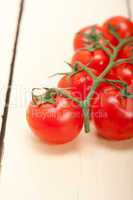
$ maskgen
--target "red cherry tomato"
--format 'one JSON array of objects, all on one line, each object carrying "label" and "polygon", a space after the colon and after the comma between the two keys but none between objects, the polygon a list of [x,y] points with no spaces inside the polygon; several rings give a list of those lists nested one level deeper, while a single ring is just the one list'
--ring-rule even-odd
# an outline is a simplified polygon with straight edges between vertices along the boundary
[{"label": "red cherry tomato", "polygon": [[109,87],[103,92],[101,92],[100,96],[95,99],[95,103],[93,106],[93,115],[92,115],[94,123],[96,127],[98,134],[103,137],[110,140],[122,140],[126,139],[131,138],[133,137],[133,99],[121,96],[120,92],[113,88]]},{"label": "red cherry tomato", "polygon": [[125,45],[120,51],[118,57],[119,58],[126,58],[133,57],[133,43],[132,43]]},{"label": "red cherry tomato", "polygon": [[65,75],[59,80],[58,85],[58,87],[64,89],[70,90],[70,92],[72,88],[71,77],[69,77],[66,75]]},{"label": "red cherry tomato", "polygon": [[56,98],[55,96],[55,104],[45,103],[39,106],[31,104],[29,106],[27,114],[27,118],[29,125],[35,134],[40,138],[47,143],[54,144],[63,144],[71,141],[78,136],[82,128],[83,123],[82,112],[80,107],[72,102],[72,101],[66,98],[61,96],[57,96]]},{"label": "red cherry tomato", "polygon": [[[76,96],[83,100],[87,97],[87,96],[93,83],[93,79],[84,71],[82,72],[75,74],[77,75],[72,76],[72,87],[73,89],[71,90],[75,91]],[[97,73],[93,70],[92,72],[95,74]]]},{"label": "red cherry tomato", "polygon": [[114,69],[114,73],[115,79],[118,79],[125,82],[129,84],[129,85],[133,83],[133,66],[132,64],[124,63],[122,64],[121,64],[115,67]]},{"label": "red cherry tomato", "polygon": [[77,33],[76,34],[74,40],[74,49],[76,50],[81,48],[85,48],[87,43],[88,43],[88,41],[85,36],[85,34],[88,34],[92,32],[92,30],[94,30],[95,28],[97,34],[98,33],[102,33],[102,29],[97,25],[91,25],[93,26],[89,26],[82,29]]},{"label": "red cherry tomato", "polygon": [[[72,95],[78,98],[83,100],[84,99],[85,99],[88,94],[93,83],[93,79],[84,71],[81,72],[78,72],[78,73],[74,75],[69,78],[67,76],[61,77],[63,78],[59,81],[58,86],[60,88],[66,88],[70,90],[71,87],[71,91]],[[95,75],[97,74],[95,70],[92,70],[92,71]]]},{"label": "red cherry tomato", "polygon": [[72,58],[72,62],[71,60],[72,67],[76,62],[80,62],[85,65],[89,67],[90,68],[96,69],[97,71],[97,72],[101,73],[105,68],[108,65],[109,59],[106,53],[102,50],[96,50],[92,52],[90,52],[87,50],[78,50],[78,52],[77,50]]},{"label": "red cherry tomato", "polygon": [[77,50],[74,54],[71,61],[72,67],[76,62],[80,62],[85,65],[88,65],[92,58],[92,53],[85,49],[81,50]]},{"label": "red cherry tomato", "polygon": [[116,30],[116,31],[121,38],[124,38],[129,37],[133,35],[133,24],[128,18],[120,16],[115,16],[117,17],[113,17],[107,20],[103,25],[103,34],[105,37],[106,38],[114,45],[117,45],[118,43],[117,39],[110,33],[109,29],[109,25],[112,25]]}]

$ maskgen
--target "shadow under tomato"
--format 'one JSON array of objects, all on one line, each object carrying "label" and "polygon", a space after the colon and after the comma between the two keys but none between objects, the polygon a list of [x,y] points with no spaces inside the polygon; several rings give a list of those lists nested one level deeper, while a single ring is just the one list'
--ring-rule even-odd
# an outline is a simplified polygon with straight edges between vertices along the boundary
[{"label": "shadow under tomato", "polygon": [[120,141],[113,141],[107,140],[99,136],[98,135],[99,140],[98,143],[103,146],[107,148],[118,150],[126,150],[133,149],[133,139],[131,139]]},{"label": "shadow under tomato", "polygon": [[83,129],[79,136],[72,141],[68,143],[59,145],[53,145],[47,144],[39,139],[39,138],[35,136],[31,133],[30,135],[29,133],[29,140],[30,144],[35,151],[38,151],[38,153],[52,155],[57,155],[61,156],[66,154],[81,153],[81,152],[83,153],[87,151],[89,154],[93,148],[103,148],[113,150],[122,151],[133,149],[133,139],[130,139],[122,141],[115,141],[107,140],[97,135],[96,131],[93,125],[91,125],[92,130],[91,133],[85,134]]},{"label": "shadow under tomato", "polygon": [[78,151],[79,146],[80,142],[80,135],[72,141],[68,143],[64,144],[57,145],[49,144],[46,143],[41,140],[37,137],[33,135],[31,136],[30,137],[30,142],[33,148],[39,152],[39,153],[53,155],[53,154],[58,155],[71,154]]}]

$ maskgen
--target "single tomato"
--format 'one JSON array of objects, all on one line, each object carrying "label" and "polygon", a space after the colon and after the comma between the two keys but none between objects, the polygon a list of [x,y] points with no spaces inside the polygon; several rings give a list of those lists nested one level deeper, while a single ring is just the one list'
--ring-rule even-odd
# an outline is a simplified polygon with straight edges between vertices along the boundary
[{"label": "single tomato", "polygon": [[70,90],[70,92],[72,88],[71,77],[67,75],[65,75],[62,77],[61,78],[58,83],[58,87],[64,89]]},{"label": "single tomato", "polygon": [[38,106],[31,103],[30,104],[28,108],[27,115],[27,120],[29,125],[35,134],[40,138],[47,143],[54,144],[63,144],[71,141],[78,136],[82,128],[83,124],[82,110],[81,109],[78,105],[74,103],[70,100],[62,96],[56,96],[55,99],[55,103],[44,103]]},{"label": "single tomato", "polygon": [[112,26],[113,26],[116,31],[120,37],[120,38],[124,38],[128,37],[133,36],[133,24],[130,20],[130,19],[127,18],[122,16],[115,16],[117,17],[113,17],[109,19],[104,23],[102,28],[104,37],[108,39],[113,45],[117,45],[118,44],[118,40],[113,36],[109,29],[110,24]]},{"label": "single tomato", "polygon": [[93,111],[92,117],[97,130],[98,134],[103,137],[110,140],[123,140],[128,139],[133,137],[133,99],[125,97],[123,97],[119,91],[111,87],[109,87],[102,91],[101,93],[95,100],[95,102],[92,109]]},{"label": "single tomato", "polygon": [[133,43],[130,43],[126,45],[120,50],[118,57],[119,58],[127,58],[132,57],[133,59]]},{"label": "single tomato", "polygon": [[71,60],[71,65],[73,66],[75,63],[80,62],[84,65],[88,66],[88,65],[92,59],[92,53],[86,49],[79,49],[81,50],[77,50],[74,54]]},{"label": "single tomato", "polygon": [[77,33],[76,34],[74,40],[74,50],[81,49],[81,48],[85,48],[86,46],[86,45],[90,44],[90,40],[89,42],[88,40],[85,35],[85,34],[89,34],[93,32],[95,30],[96,33],[102,33],[102,29],[97,25],[91,25],[93,26],[88,26],[83,28]]},{"label": "single tomato", "polygon": [[[79,72],[75,74],[70,77],[67,77],[66,75],[62,77],[58,84],[58,87],[60,88],[69,89],[67,90],[71,91],[72,95],[82,100],[84,100],[88,94],[93,83],[93,79],[84,71],[80,71],[82,72]],[[94,70],[91,71],[96,75],[98,73]]]},{"label": "single tomato", "polygon": [[117,66],[113,69],[114,73],[115,80],[116,79],[117,79],[125,82],[130,85],[133,83],[133,65],[128,63],[124,63],[122,64],[121,64]]},{"label": "single tomato", "polygon": [[104,70],[107,66],[109,62],[109,58],[106,53],[102,50],[98,49],[99,50],[95,50],[91,52],[90,52],[87,50],[80,50],[76,51],[72,58],[71,62],[72,66],[77,62],[79,62],[89,67],[89,68],[96,69],[99,74]]}]

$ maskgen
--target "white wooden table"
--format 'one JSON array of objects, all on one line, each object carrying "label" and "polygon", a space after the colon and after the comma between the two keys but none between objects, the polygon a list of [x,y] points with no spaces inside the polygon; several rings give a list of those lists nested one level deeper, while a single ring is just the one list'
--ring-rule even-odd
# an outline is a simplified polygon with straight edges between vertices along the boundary
[{"label": "white wooden table", "polygon": [[[81,136],[73,142],[66,145],[53,147],[45,145],[39,141],[33,136],[26,123],[25,114],[26,108],[30,98],[30,92],[31,88],[45,84],[50,86],[55,85],[56,80],[47,80],[47,76],[55,72],[64,71],[66,68],[64,61],[69,59],[73,53],[72,42],[74,33],[80,28],[89,24],[98,23],[113,15],[123,15],[127,16],[133,14],[133,1],[119,0],[50,0],[25,0],[25,4],[20,27],[19,38],[17,48],[16,61],[13,65],[14,70],[13,77],[13,83],[9,100],[9,109],[7,115],[7,120],[4,141],[4,151],[1,163],[0,190],[0,199],[3,200],[100,200],[133,200],[133,140],[118,143],[105,141],[96,137],[94,131],[89,135],[81,134]],[[0,0],[0,67],[1,71],[0,76],[0,86],[3,90],[0,93],[0,114],[5,116],[4,105],[8,83],[10,77],[11,63],[15,38],[15,33],[19,11],[20,0]],[[5,123],[4,120],[1,124]]]}]

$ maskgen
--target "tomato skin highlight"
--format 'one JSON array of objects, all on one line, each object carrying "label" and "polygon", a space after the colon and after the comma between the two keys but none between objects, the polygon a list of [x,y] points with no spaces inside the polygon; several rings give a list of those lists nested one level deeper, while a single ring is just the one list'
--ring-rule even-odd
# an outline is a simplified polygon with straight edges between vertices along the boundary
[{"label": "tomato skin highlight", "polygon": [[93,26],[88,26],[83,28],[78,32],[76,33],[73,44],[74,48],[74,50],[81,49],[81,48],[85,48],[86,47],[86,43],[88,42],[85,37],[84,34],[88,34],[91,33],[91,32],[95,27],[96,33],[102,33],[102,30],[100,26],[96,25],[91,25]]},{"label": "tomato skin highlight", "polygon": [[101,136],[107,139],[112,140],[125,140],[133,137],[133,99],[123,98],[119,92],[118,90],[114,89],[115,88],[108,87],[108,92],[101,92],[100,96],[95,99],[95,103],[92,109],[93,109],[93,113],[92,117],[98,133],[100,137]]},{"label": "tomato skin highlight", "polygon": [[128,37],[133,36],[133,24],[130,20],[130,19],[127,18],[122,16],[117,16],[113,17],[105,21],[105,23],[104,23],[102,28],[104,37],[108,39],[113,45],[117,45],[118,43],[117,39],[109,32],[109,25],[112,25],[116,30],[118,34],[121,38],[125,38]]},{"label": "tomato skin highlight", "polygon": [[92,60],[93,60],[89,67],[96,69],[100,74],[107,66],[109,62],[109,58],[108,57],[104,51],[99,49],[100,50],[94,50],[96,51],[92,52]]},{"label": "tomato skin highlight", "polygon": [[84,49],[82,50],[80,50],[76,51],[72,58],[71,63],[73,67],[75,63],[79,62],[84,65],[88,66],[90,68],[97,70],[98,73],[99,71],[99,75],[107,66],[109,62],[109,58],[108,57],[104,51],[99,49],[92,52],[87,51],[89,50]]},{"label": "tomato skin highlight", "polygon": [[53,104],[45,103],[39,106],[31,104],[29,105],[27,113],[27,120],[29,125],[35,134],[45,142],[51,144],[62,144],[67,143],[71,141],[78,136],[82,128],[83,124],[83,122],[82,111],[80,107],[72,102],[72,101],[67,99],[63,97],[58,96],[55,100],[56,100],[55,104]]}]

